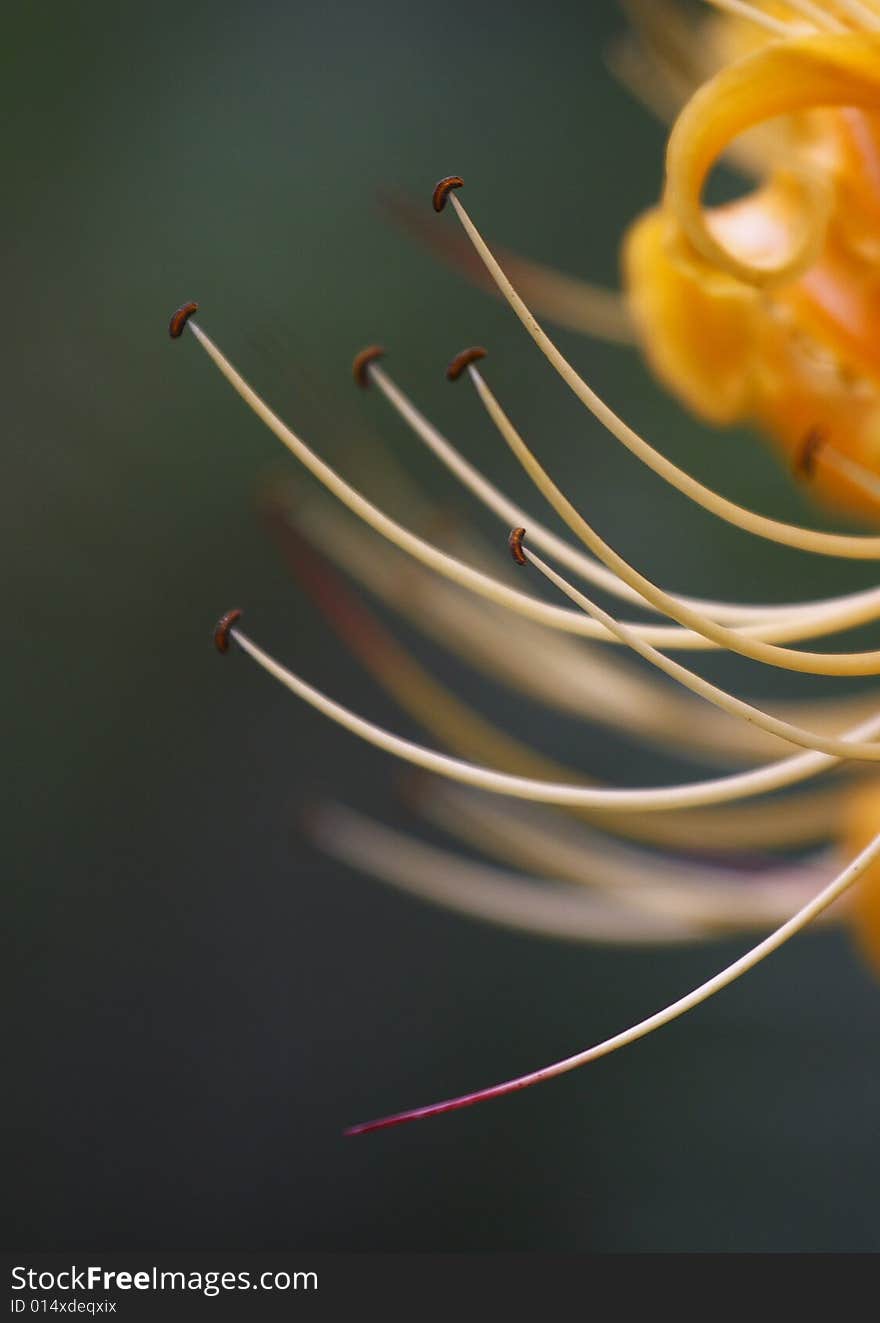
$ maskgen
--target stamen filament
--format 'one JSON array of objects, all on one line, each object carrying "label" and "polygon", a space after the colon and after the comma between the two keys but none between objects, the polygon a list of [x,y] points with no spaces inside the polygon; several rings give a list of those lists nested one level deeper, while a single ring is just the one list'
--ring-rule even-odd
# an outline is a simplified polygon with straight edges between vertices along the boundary
[{"label": "stamen filament", "polygon": [[880,503],[880,478],[873,472],[827,442],[823,441],[818,447],[813,463],[814,467],[825,466],[841,476],[856,489]]},{"label": "stamen filament", "polygon": [[768,518],[736,504],[707,487],[666,458],[623,421],[583,380],[544,331],[504,274],[461,202],[458,194],[452,194],[449,199],[461,223],[502,294],[536,344],[569,388],[619,442],[668,483],[697,504],[730,524],[770,541],[809,552],[841,558],[880,560],[880,537],[873,535],[855,535],[828,533]]},{"label": "stamen filament", "polygon": [[534,456],[503,410],[475,366],[468,369],[484,404],[502,436],[536,486],[560,516],[591,551],[610,569],[665,614],[736,653],[783,669],[811,674],[834,675],[863,675],[880,673],[880,651],[856,652],[835,654],[795,651],[762,641],[756,636],[762,631],[760,626],[750,630],[731,629],[684,605],[633,568],[602,539],[563,494]]},{"label": "stamen filament", "polygon": [[816,3],[812,0],[785,0],[786,5],[793,11],[799,14],[818,29],[830,32],[844,32],[848,30],[847,25],[830,13],[820,4]]},{"label": "stamen filament", "polygon": [[[571,941],[637,944],[656,941],[677,943],[763,929],[781,922],[814,893],[819,882],[810,868],[804,868],[795,880],[791,869],[785,882],[763,884],[740,872],[736,884],[716,883],[713,868],[706,868],[704,882],[689,885],[664,881],[651,862],[643,864],[640,883],[625,882],[621,867],[614,885],[601,887],[598,895],[586,891],[581,883],[566,883],[543,869],[537,877],[523,874],[521,862],[514,872],[467,859],[456,853],[435,847],[339,806],[326,806],[308,820],[309,835],[324,852],[381,881],[470,916],[504,926]],[[597,860],[591,883],[600,872],[609,872],[606,860]]]},{"label": "stamen filament", "polygon": [[323,461],[278,417],[237,371],[210,338],[195,321],[190,320],[187,325],[222,374],[243,400],[310,473],[332,494],[375,531],[419,562],[485,598],[551,628],[587,637],[596,637],[597,626],[580,613],[554,607],[519,592],[450,556],[412,533],[386,515],[341,478],[332,467]]},{"label": "stamen filament", "polygon": [[[472,466],[418,409],[388,375],[386,370],[374,363],[369,366],[369,376],[401,418],[431,451],[485,506],[509,524],[527,524],[530,540],[575,572],[606,591],[650,610],[651,604],[600,563],[578,551],[539,522],[529,523],[529,516]],[[691,608],[703,611],[716,621],[739,622],[750,636],[773,642],[795,641],[847,629],[880,617],[880,589],[874,588],[827,599],[772,605],[733,604],[675,594],[676,600]],[[627,622],[640,636],[669,649],[710,650],[722,645],[693,631]],[[479,377],[472,374],[471,379],[479,391]],[[754,627],[760,622],[767,622],[763,628]]]},{"label": "stamen filament", "polygon": [[[377,532],[422,563],[484,597],[546,626],[582,636],[608,640],[614,637],[581,613],[556,608],[515,590],[439,550],[389,518],[340,477],[331,467],[323,461],[277,416],[243,378],[195,321],[186,323],[215,364],[245,402],[319,482]],[[789,669],[828,674],[863,674],[880,672],[880,653],[831,655],[830,670],[817,670],[816,658],[824,659],[824,654],[796,653],[772,647],[770,655],[791,659]],[[642,637],[665,646],[704,646],[674,630],[671,636],[666,626],[638,626]],[[742,635],[718,627],[697,629],[696,634],[731,647],[728,638],[743,639]],[[748,650],[747,639],[736,649],[765,661],[769,645],[756,642],[750,648],[764,650],[758,654]],[[674,600],[638,575],[638,579],[665,602]],[[666,613],[683,621],[685,608],[681,607],[677,613],[664,606]],[[618,565],[627,565],[606,547],[604,559],[613,556]],[[632,587],[637,577],[627,566]],[[705,619],[691,612],[692,621]],[[754,626],[756,634],[763,627]]]},{"label": "stamen filament", "polygon": [[880,15],[872,11],[869,5],[859,0],[837,0],[838,6],[850,15],[856,26],[868,30],[880,30]]},{"label": "stamen filament", "polygon": [[664,915],[658,905],[654,912],[625,907],[569,884],[528,878],[427,845],[340,806],[330,804],[310,813],[306,832],[324,853],[407,893],[496,925],[563,941],[634,945],[679,944],[706,939],[707,924],[681,915]]},{"label": "stamen filament", "polygon": [[661,894],[668,913],[672,900],[685,906],[683,913],[717,925],[778,922],[791,911],[794,893],[803,904],[805,888],[816,889],[820,862],[827,865],[828,850],[795,864],[767,865],[759,868],[723,867],[668,857],[612,839],[578,823],[560,822],[558,816],[476,796],[472,792],[434,784],[415,801],[419,813],[446,832],[496,858],[545,876],[595,888],[629,892]]},{"label": "stamen filament", "polygon": [[[518,284],[535,307],[554,324],[608,343],[630,346],[636,343],[636,332],[625,295],[618,289],[605,288],[523,257],[506,248],[502,250],[505,265],[515,276]],[[454,270],[477,286],[496,296],[497,291],[464,236],[433,225],[425,216],[422,207],[401,196],[393,195],[381,198],[382,205],[394,221]]]},{"label": "stamen filament", "polygon": [[603,610],[571,585],[525,545],[520,543],[522,555],[571,600],[617,635],[621,641],[651,664],[687,689],[727,712],[799,746],[838,756],[874,762],[880,761],[880,743],[852,743],[810,731],[774,717],[753,705],[737,698],[664,655],[638,638],[635,632]]},{"label": "stamen filament", "polygon": [[[694,807],[750,797],[803,780],[837,761],[830,755],[812,751],[744,772],[688,785],[659,787],[654,789],[599,789],[507,774],[437,752],[393,734],[335,702],[276,661],[239,629],[233,629],[229,635],[270,675],[312,707],[368,743],[415,766],[487,791],[548,804],[600,809],[606,812],[639,810],[645,812]],[[852,740],[880,732],[880,716],[847,734]]]},{"label": "stamen filament", "polygon": [[[286,546],[293,573],[306,587],[351,651],[395,702],[453,753],[521,775],[550,780],[577,779],[577,772],[544,756],[496,726],[448,690],[387,632],[372,615],[319,565],[299,539],[294,547]],[[698,840],[702,849],[778,848],[812,843],[837,832],[841,818],[844,787],[834,786],[818,791],[803,791],[774,802],[677,812],[670,815],[616,814],[607,819],[601,810],[580,808],[570,811],[616,834],[668,848],[692,851]],[[654,694],[645,711],[649,720],[668,706],[670,729],[703,733],[716,762],[719,750],[711,747],[712,712],[703,712],[700,722],[680,711],[676,721],[677,704],[692,702],[663,688]],[[468,597],[461,597],[449,620],[450,631],[461,625],[468,640],[479,626],[486,626],[485,611],[474,609],[472,625],[460,619],[462,605],[473,605]],[[553,686],[555,676],[527,635],[510,647],[515,654],[524,648],[534,671],[540,671]],[[586,714],[594,720],[607,719],[609,698],[608,654],[596,681],[602,701]],[[433,593],[427,619],[440,627],[436,635],[445,647],[450,643],[442,618],[436,619],[438,595]],[[721,738],[729,742],[730,731],[740,731],[740,724],[720,714],[726,725]],[[529,667],[516,673],[528,693]],[[639,730],[638,713],[630,728]],[[779,743],[774,737],[765,737],[768,743]],[[332,558],[336,542],[326,553]]]},{"label": "stamen filament", "polygon": [[[459,589],[441,584],[428,588],[427,572],[418,567],[399,568],[395,557],[320,498],[299,507],[295,526],[323,555],[436,643],[457,653],[494,680],[499,680],[555,709],[630,732],[685,753],[711,756],[712,761],[751,760],[778,753],[777,738],[705,707],[695,720],[696,701],[655,679],[653,673],[634,670],[627,659],[572,642],[519,619],[510,621]],[[869,694],[834,700],[824,699],[778,705],[778,713],[793,721],[834,732],[866,719],[874,710]],[[286,515],[285,532],[295,535]]]},{"label": "stamen filament", "polygon": [[344,1133],[356,1135],[449,1112],[506,1095],[559,1076],[607,1055],[643,1038],[693,1009],[730,985],[771,955],[823,913],[852,887],[880,854],[879,834],[835,879],[770,935],[737,960],[689,993],[647,1018],[596,1045],[540,1069],[495,1085],[430,1105],[409,1110],[351,1127]]},{"label": "stamen filament", "polygon": [[[608,60],[611,71],[631,95],[668,126],[676,117],[695,89],[715,72],[710,43],[695,39],[692,18],[676,0],[620,0],[629,29],[611,49]],[[506,261],[501,257],[507,270],[511,270]],[[523,288],[523,295],[528,299],[528,292]]]},{"label": "stamen filament", "polygon": [[745,0],[704,0],[710,7],[753,23],[777,37],[790,38],[803,29],[800,25],[796,26],[784,20],[775,18]]}]

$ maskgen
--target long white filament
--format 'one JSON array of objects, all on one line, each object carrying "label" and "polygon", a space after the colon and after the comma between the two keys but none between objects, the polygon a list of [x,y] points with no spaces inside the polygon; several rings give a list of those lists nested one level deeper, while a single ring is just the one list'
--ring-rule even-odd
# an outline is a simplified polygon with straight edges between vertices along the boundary
[{"label": "long white filament", "polygon": [[[584,614],[556,608],[515,590],[443,552],[399,525],[366,499],[323,461],[271,410],[193,319],[187,324],[211,359],[244,401],[295,456],[333,495],[375,530],[413,558],[476,593],[537,622],[561,631],[611,641],[615,636]],[[748,655],[767,661],[769,652],[774,664],[811,673],[834,674],[873,674],[880,669],[880,653],[822,654],[793,652],[760,642],[758,635],[769,626],[757,625],[739,632],[728,630],[681,605],[636,572],[594,535],[601,559],[615,567],[633,585],[638,581],[646,598],[670,604],[659,608],[685,623],[701,622],[695,633]],[[687,641],[681,631],[650,625],[637,627],[642,638],[666,647],[674,647]],[[735,648],[730,639],[740,642]]]},{"label": "long white filament", "polygon": [[643,642],[627,626],[610,615],[571,585],[525,545],[521,549],[527,560],[563,593],[594,618],[600,621],[626,645],[651,664],[692,692],[732,715],[736,715],[768,732],[797,745],[842,757],[851,757],[873,762],[880,761],[880,743],[853,743],[816,733],[777,718],[721,689]]},{"label": "long white filament", "polygon": [[[594,781],[539,755],[534,749],[492,725],[486,718],[456,697],[371,618],[357,610],[353,619],[343,596],[341,618],[332,603],[337,591],[324,579],[317,598],[334,627],[379,684],[412,717],[455,755],[522,775],[596,785]],[[602,825],[605,830],[667,849],[691,851],[697,841],[701,848],[714,851],[788,847],[822,840],[837,830],[847,789],[839,783],[820,791],[803,791],[779,801],[680,811],[669,815],[616,812],[605,818],[601,810],[582,808],[573,811]],[[521,627],[514,638],[458,589],[451,594],[445,610],[438,607],[444,591],[433,591],[427,603],[419,575],[409,577],[408,601],[423,603],[423,614],[413,619],[444,647],[455,646],[466,652],[478,633],[490,647],[485,658],[490,676],[503,678],[505,665],[518,663],[510,678],[518,691],[533,692],[530,686],[539,675],[549,689],[533,691],[545,700],[573,669],[559,658],[553,663],[546,651],[549,640],[533,627]],[[669,730],[663,747],[697,748],[686,738],[699,736],[713,763],[722,758],[733,732],[745,736],[751,728],[702,706],[699,722],[681,709],[699,701],[652,683],[647,693],[638,688],[630,694],[633,715],[624,728],[659,737],[661,728]],[[625,724],[609,710],[615,691],[615,673],[606,654],[599,665],[594,657],[591,678],[584,674],[588,656],[576,658],[576,673],[583,682],[583,713],[590,718]],[[870,710],[861,704],[836,704],[834,721],[822,703],[816,715],[827,719],[829,729],[838,730],[865,720]],[[749,761],[779,754],[754,742]],[[345,521],[341,523],[326,552],[332,563]],[[357,581],[367,553],[347,565]],[[783,743],[755,729],[750,732],[768,745]],[[624,690],[618,685],[616,701],[626,707]],[[303,553],[293,546],[294,567]],[[368,539],[361,539],[370,553],[376,551]],[[656,712],[658,725],[649,725]]]},{"label": "long white filament", "polygon": [[[327,803],[309,813],[305,831],[323,852],[357,870],[404,892],[474,918],[508,928],[568,942],[650,944],[692,942],[778,923],[817,888],[816,870],[807,868],[789,882],[764,884],[740,877],[738,887],[715,888],[708,868],[708,885],[676,888],[674,884],[655,883],[650,863],[639,887],[615,887],[596,895],[579,886],[474,862],[450,851],[434,847],[342,806]],[[606,865],[601,858],[596,864],[597,873]]]},{"label": "long white filament", "polygon": [[[650,609],[651,604],[607,568],[558,537],[510,499],[472,466],[413,404],[382,368],[374,363],[367,368],[370,376],[397,412],[444,465],[488,508],[510,526],[524,524],[529,530],[530,540],[571,570],[613,595]],[[684,605],[704,612],[715,620],[746,624],[767,620],[768,628],[746,632],[767,641],[793,641],[852,627],[880,616],[880,589],[874,588],[833,598],[777,605],[737,605],[676,594],[676,599]],[[690,630],[668,629],[665,643],[658,640],[657,633],[647,636],[659,645],[679,650],[716,648],[722,646]],[[646,637],[644,625],[634,625],[641,637]],[[476,386],[478,380],[469,373]]]},{"label": "long white filament", "polygon": [[880,673],[880,651],[840,653],[834,654],[796,651],[760,641],[761,626],[750,631],[731,629],[688,607],[664,591],[635,569],[606,543],[565,496],[537,460],[509,419],[477,369],[472,365],[469,369],[481,399],[503,438],[537,487],[560,516],[594,554],[653,605],[667,615],[738,654],[784,669],[811,674],[834,675],[860,675]]},{"label": "long white filament", "polygon": [[[239,629],[233,629],[229,635],[268,673],[313,708],[372,745],[415,766],[491,792],[542,803],[616,811],[658,811],[720,803],[750,797],[801,781],[836,762],[829,754],[813,752],[802,754],[742,773],[691,784],[650,789],[613,789],[574,785],[498,772],[465,760],[454,758],[397,736],[364,719],[334,701],[273,659]],[[847,734],[852,740],[880,732],[880,715]]]},{"label": "long white filament", "polygon": [[[374,363],[368,371],[385,396],[452,473],[505,523],[526,524],[531,539],[566,567],[621,599],[670,617],[677,626],[620,621],[587,598],[526,546],[524,556],[579,609],[575,612],[546,604],[449,555],[390,519],[313,453],[252,389],[196,323],[189,328],[242,399],[333,496],[393,545],[461,588],[533,622],[565,633],[622,645],[699,697],[768,734],[810,750],[743,773],[685,785],[633,790],[579,785],[500,772],[400,738],[338,704],[269,656],[239,629],[227,626],[226,636],[285,687],[325,716],[381,750],[437,775],[510,798],[608,813],[645,813],[727,803],[800,782],[843,760],[880,761],[880,713],[840,736],[823,734],[776,717],[726,692],[657,649],[727,650],[789,670],[830,676],[880,674],[880,650],[834,654],[799,652],[778,646],[862,624],[880,617],[880,587],[815,602],[752,606],[672,595],[642,576],[598,536],[542,469],[473,366],[468,372],[493,420],[532,480],[593,555],[586,555],[540,525],[469,464]],[[676,864],[624,847],[586,849],[578,860],[569,852],[572,873],[595,889],[585,893],[557,879],[534,878],[457,858],[336,806],[315,815],[312,832],[328,852],[401,888],[476,917],[564,940],[662,943],[695,941],[722,929],[763,922],[785,893],[770,876],[765,891],[741,895],[722,870],[683,865],[684,880],[673,876]],[[849,559],[880,559],[880,538],[828,534],[766,518],[728,501],[671,463],[621,420],[589,387],[550,341],[500,268],[455,194],[450,195],[457,217],[493,280],[536,343],[573,392],[633,454],[688,498],[735,526],[782,545]],[[827,911],[880,857],[880,834],[840,874],[742,957],[667,1007],[595,1046],[500,1084],[351,1128],[353,1135],[451,1111],[556,1077],[644,1038],[730,985]],[[840,0],[834,9],[816,0],[786,0],[789,9],[824,31],[847,31],[851,25],[880,28],[877,0]],[[786,38],[804,31],[804,24],[775,17],[747,0],[705,0],[713,7],[759,24],[773,36]],[[876,497],[880,483],[845,456],[829,452],[825,459],[842,476]],[[477,811],[469,828],[466,814],[450,828],[465,839],[490,839],[493,828]],[[449,747],[505,764],[497,750],[447,739],[438,721],[435,736]],[[507,763],[531,772],[566,772],[538,762]],[[517,826],[514,808],[500,810],[494,830],[505,834],[504,817]],[[530,842],[539,854],[540,824]]]},{"label": "long white filament", "polygon": [[451,1111],[514,1092],[569,1072],[631,1044],[680,1017],[729,986],[772,954],[826,911],[857,882],[880,854],[879,834],[839,875],[781,926],[737,960],[689,993],[652,1015],[623,1031],[595,1045],[540,1069],[491,1087],[350,1128],[347,1134],[358,1134]]},{"label": "long white filament", "polygon": [[500,926],[569,942],[661,945],[704,940],[707,926],[698,920],[628,909],[569,884],[536,881],[492,866],[476,863],[423,843],[338,805],[321,806],[311,817],[306,829],[322,851],[358,870],[423,899]]},{"label": "long white filament", "polygon": [[771,864],[755,870],[697,862],[624,844],[579,823],[539,809],[529,809],[433,781],[414,796],[417,812],[451,835],[516,868],[584,886],[622,893],[626,899],[651,906],[658,897],[663,912],[723,927],[778,923],[813,893],[827,867],[829,851],[792,864]]},{"label": "long white filament", "polygon": [[473,223],[458,196],[450,192],[449,198],[462,225],[497,286],[526,330],[554,368],[576,396],[621,443],[662,478],[690,499],[726,522],[767,540],[813,553],[842,558],[880,560],[880,537],[827,533],[768,518],[740,506],[708,488],[662,455],[631,428],[588,386],[547,335],[511,284]]},{"label": "long white filament", "polygon": [[[492,678],[553,708],[637,734],[639,738],[716,761],[758,759],[779,753],[776,738],[701,707],[698,721],[696,704],[619,656],[581,646],[522,621],[511,621],[458,588],[437,583],[428,592],[427,571],[398,562],[397,557],[334,506],[318,498],[298,506],[295,521],[290,513],[285,517],[329,560],[445,649],[453,651]],[[868,718],[876,703],[867,695],[842,699],[782,704],[778,713],[795,722],[834,732]]]},{"label": "long white filament", "polygon": [[[488,508],[510,527],[522,524],[528,527],[533,541],[569,569],[613,595],[646,608],[650,605],[603,565],[554,534],[527,511],[508,498],[461,455],[415,406],[383,368],[374,362],[366,370],[392,407],[439,460]],[[681,600],[705,610],[720,619],[725,618],[737,621],[777,614],[774,607],[742,607],[681,596]]]},{"label": "long white filament", "polygon": [[[216,345],[195,321],[191,319],[186,324],[225,378],[257,416],[318,481],[343,504],[378,533],[407,554],[452,581],[501,606],[508,608],[533,621],[561,631],[585,637],[609,639],[614,638],[582,613],[556,608],[517,591],[445,553],[392,520],[337,474],[334,469],[319,458],[269,407],[237,371]],[[644,636],[657,640],[656,630],[661,630],[660,641],[669,645],[668,631],[661,627],[643,626]]]}]

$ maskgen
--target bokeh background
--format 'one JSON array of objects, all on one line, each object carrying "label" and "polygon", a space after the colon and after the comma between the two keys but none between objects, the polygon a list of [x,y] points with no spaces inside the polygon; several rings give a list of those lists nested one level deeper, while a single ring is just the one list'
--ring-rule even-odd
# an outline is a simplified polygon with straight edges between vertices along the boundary
[{"label": "bokeh background", "polygon": [[[870,582],[870,568],[827,564],[748,541],[670,495],[581,412],[501,305],[467,286],[390,226],[375,200],[382,185],[424,200],[438,176],[463,173],[472,211],[496,240],[592,279],[614,283],[621,230],[659,192],[664,132],[609,76],[603,53],[624,22],[614,3],[195,3],[95,4],[9,5],[3,50],[5,144],[4,631],[7,814],[3,834],[7,996],[3,1242],[12,1247],[681,1250],[880,1250],[877,1042],[880,994],[841,931],[808,936],[688,1020],[590,1069],[502,1103],[358,1141],[342,1139],[343,1124],[492,1081],[574,1051],[664,1004],[734,957],[742,943],[656,953],[566,947],[482,927],[387,891],[313,852],[297,825],[301,803],[328,795],[411,827],[395,767],[312,714],[237,655],[220,660],[209,643],[215,616],[240,604],[255,638],[344,701],[405,734],[420,734],[346,653],[288,575],[258,516],[260,489],[280,472],[305,482],[187,338],[172,346],[165,325],[176,304],[198,298],[204,326],[324,455],[357,461],[369,490],[373,433],[444,509],[497,538],[504,535],[433,465],[375,397],[351,388],[349,358],[368,340],[387,344],[398,376],[466,451],[523,500],[528,490],[468,394],[445,386],[442,364],[465,343],[490,345],[493,382],[563,482],[626,554],[681,591],[780,601]],[[632,353],[558,336],[595,384],[668,453],[733,497],[783,517],[818,519],[754,437],[708,433],[667,400]],[[514,730],[613,782],[645,783],[679,769],[495,690],[441,652],[436,671]],[[711,671],[755,693],[808,693],[808,682],[720,663]]]}]

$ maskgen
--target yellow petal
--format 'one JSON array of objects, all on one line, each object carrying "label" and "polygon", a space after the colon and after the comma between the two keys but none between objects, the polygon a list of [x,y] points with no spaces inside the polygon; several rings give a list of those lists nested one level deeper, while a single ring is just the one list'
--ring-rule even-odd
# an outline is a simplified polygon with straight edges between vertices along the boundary
[{"label": "yellow petal", "polygon": [[744,414],[750,405],[750,385],[756,348],[756,319],[759,314],[757,291],[708,265],[683,244],[676,223],[657,209],[640,218],[629,230],[623,246],[623,266],[631,313],[638,328],[644,351],[654,371],[695,413],[714,424],[730,423]]},{"label": "yellow petal", "polygon": [[789,167],[780,179],[787,188],[794,184],[801,189],[800,224],[794,225],[784,254],[775,253],[772,260],[740,256],[714,234],[701,200],[704,184],[715,162],[738,135],[775,117],[825,107],[850,107],[880,111],[880,36],[859,33],[814,36],[770,44],[722,70],[696,93],[677,120],[668,143],[665,202],[698,253],[711,263],[735,277],[758,286],[793,280],[815,262],[822,248],[833,199],[833,185],[827,176],[802,164]]}]

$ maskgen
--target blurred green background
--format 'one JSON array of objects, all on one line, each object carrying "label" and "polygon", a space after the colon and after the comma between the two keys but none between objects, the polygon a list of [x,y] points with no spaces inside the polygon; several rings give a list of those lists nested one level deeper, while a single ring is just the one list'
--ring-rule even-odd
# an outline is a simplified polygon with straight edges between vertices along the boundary
[{"label": "blurred green background", "polygon": [[[8,998],[4,1243],[11,1247],[686,1250],[880,1250],[877,1039],[880,993],[839,932],[806,937],[709,1006],[630,1051],[507,1102],[356,1141],[341,1138],[343,1124],[506,1077],[598,1040],[688,989],[742,950],[742,943],[654,953],[568,948],[492,930],[392,894],[315,854],[298,833],[297,805],[326,794],[411,827],[393,766],[302,707],[237,655],[220,661],[209,640],[218,613],[243,605],[252,635],[335,696],[407,735],[419,732],[361,672],[290,580],[259,519],[257,497],[267,476],[294,471],[275,440],[243,409],[189,337],[172,346],[165,327],[174,306],[198,298],[204,326],[322,454],[369,468],[370,430],[446,508],[498,539],[500,532],[413,442],[376,397],[352,390],[349,359],[368,340],[387,344],[397,376],[464,450],[523,500],[528,488],[465,390],[449,391],[441,367],[464,343],[490,346],[493,382],[553,470],[618,546],[664,585],[752,600],[811,596],[870,582],[870,568],[822,563],[749,541],[671,496],[580,411],[500,304],[469,288],[391,227],[375,201],[383,185],[425,201],[438,176],[461,172],[473,213],[496,240],[592,279],[614,283],[621,230],[659,191],[664,133],[611,79],[602,54],[624,23],[615,4],[405,3],[108,4],[9,6],[2,57],[6,131],[5,642],[8,772],[5,829]],[[664,450],[733,497],[779,516],[816,519],[762,445],[746,434],[709,434],[664,397],[631,353],[558,336],[592,381]],[[511,728],[614,782],[650,783],[676,769],[493,689],[441,654],[437,670]],[[721,663],[707,669],[754,693],[829,692],[828,687]]]}]

